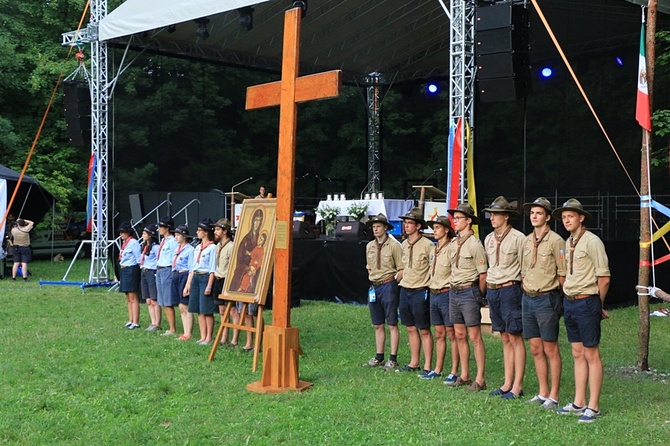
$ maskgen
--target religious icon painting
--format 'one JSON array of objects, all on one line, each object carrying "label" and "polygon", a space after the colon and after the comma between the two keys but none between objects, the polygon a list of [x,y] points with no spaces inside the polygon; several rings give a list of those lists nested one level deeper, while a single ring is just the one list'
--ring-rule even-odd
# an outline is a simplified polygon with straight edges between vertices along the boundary
[{"label": "religious icon painting", "polygon": [[276,217],[276,199],[248,199],[243,202],[240,220],[235,237],[233,250],[222,295],[223,299],[264,305],[268,290],[274,262],[275,225]]}]

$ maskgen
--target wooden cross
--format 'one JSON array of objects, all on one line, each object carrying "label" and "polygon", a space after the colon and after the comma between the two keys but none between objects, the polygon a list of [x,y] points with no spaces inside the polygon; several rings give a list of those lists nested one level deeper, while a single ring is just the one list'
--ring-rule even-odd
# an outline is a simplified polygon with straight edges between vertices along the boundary
[{"label": "wooden cross", "polygon": [[297,115],[297,103],[336,97],[341,93],[342,78],[340,69],[299,78],[299,52],[301,13],[300,8],[293,8],[285,12],[282,71],[281,81],[249,87],[247,91],[246,110],[280,105],[278,156],[275,258],[272,322],[264,331],[263,372],[261,380],[246,386],[249,390],[265,393],[278,393],[290,390],[303,390],[312,385],[299,380],[297,356],[300,352],[297,327],[290,327],[292,228],[294,208],[294,191]]}]

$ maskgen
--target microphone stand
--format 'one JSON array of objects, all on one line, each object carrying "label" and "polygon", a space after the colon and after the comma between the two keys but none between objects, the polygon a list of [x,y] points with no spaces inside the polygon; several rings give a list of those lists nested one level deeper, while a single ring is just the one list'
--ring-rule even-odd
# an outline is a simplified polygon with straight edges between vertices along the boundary
[{"label": "microphone stand", "polygon": [[234,195],[234,191],[236,187],[249,181],[253,179],[253,176],[250,176],[250,177],[232,186],[231,191],[231,227],[235,228],[235,210],[234,206],[235,202]]}]

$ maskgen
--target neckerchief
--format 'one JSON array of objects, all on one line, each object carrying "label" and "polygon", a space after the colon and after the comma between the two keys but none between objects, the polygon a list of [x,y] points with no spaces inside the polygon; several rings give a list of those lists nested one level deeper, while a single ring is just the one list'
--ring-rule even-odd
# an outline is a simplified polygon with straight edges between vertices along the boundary
[{"label": "neckerchief", "polygon": [[499,259],[500,247],[502,242],[511,230],[512,226],[510,224],[502,235],[499,235],[494,231],[495,238],[497,243],[496,248],[496,261],[495,266],[499,266]]},{"label": "neckerchief", "polygon": [[376,243],[377,247],[376,258],[377,264],[376,268],[379,269],[381,268],[381,250],[384,244],[388,239],[388,234],[384,234],[386,235],[381,243],[378,242]]},{"label": "neckerchief", "polygon": [[127,245],[133,237],[129,237],[123,242],[118,258],[120,261],[122,257],[122,254]]},{"label": "neckerchief", "polygon": [[537,252],[539,245],[549,232],[549,228],[547,225],[544,230],[539,237],[536,236],[533,241],[533,248],[530,267],[531,269],[535,267],[537,259]]},{"label": "neckerchief", "polygon": [[462,246],[465,242],[473,233],[470,231],[468,234],[461,238],[461,237],[460,233],[457,239],[457,244],[458,246],[456,254],[456,260],[455,265],[457,269],[459,265],[459,264],[461,248]]},{"label": "neckerchief", "polygon": [[575,240],[572,236],[570,239],[570,273],[572,276],[573,272],[573,267],[574,251],[577,244],[586,230],[584,226]]}]

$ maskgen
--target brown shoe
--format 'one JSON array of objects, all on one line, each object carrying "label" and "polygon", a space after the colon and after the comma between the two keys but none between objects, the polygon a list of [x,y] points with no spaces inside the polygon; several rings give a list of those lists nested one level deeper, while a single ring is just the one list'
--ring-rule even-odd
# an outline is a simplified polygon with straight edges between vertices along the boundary
[{"label": "brown shoe", "polygon": [[468,386],[472,384],[472,380],[468,379],[465,380],[460,377],[459,376],[453,384],[446,384],[449,385],[451,387],[457,387]]},{"label": "brown shoe", "polygon": [[475,381],[468,387],[468,389],[466,390],[473,391],[477,391],[486,390],[486,384],[484,383],[480,385],[480,384]]}]

